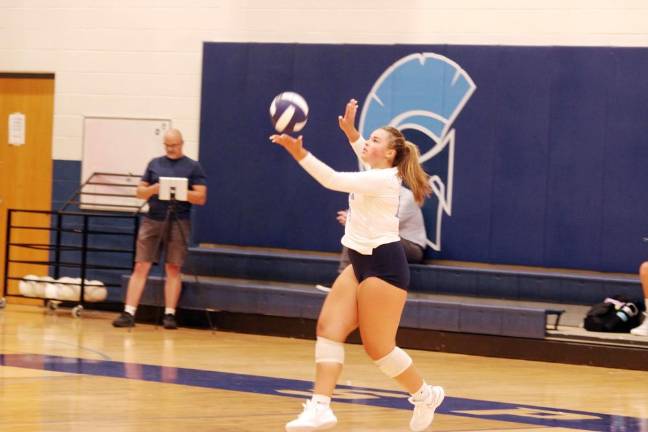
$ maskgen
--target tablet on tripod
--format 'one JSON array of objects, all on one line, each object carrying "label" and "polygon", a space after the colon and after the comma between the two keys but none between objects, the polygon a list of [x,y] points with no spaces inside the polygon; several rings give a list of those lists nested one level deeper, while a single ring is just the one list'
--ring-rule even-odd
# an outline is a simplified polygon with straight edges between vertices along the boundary
[{"label": "tablet on tripod", "polygon": [[183,177],[160,177],[159,179],[160,187],[158,196],[160,200],[167,201],[171,200],[182,201],[187,201],[188,183],[188,179]]}]

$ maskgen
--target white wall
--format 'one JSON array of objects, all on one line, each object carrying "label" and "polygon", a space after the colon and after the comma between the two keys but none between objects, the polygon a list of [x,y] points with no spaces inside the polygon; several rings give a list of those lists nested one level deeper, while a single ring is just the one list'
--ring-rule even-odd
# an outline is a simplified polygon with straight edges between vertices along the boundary
[{"label": "white wall", "polygon": [[186,153],[196,158],[198,146],[202,42],[207,41],[333,43],[422,43],[427,44],[648,46],[648,0],[453,0],[449,1],[394,0],[123,0],[0,0],[0,72],[55,72],[56,82],[53,158],[67,160],[81,160],[82,120],[83,115],[149,118],[168,118],[185,133]]}]

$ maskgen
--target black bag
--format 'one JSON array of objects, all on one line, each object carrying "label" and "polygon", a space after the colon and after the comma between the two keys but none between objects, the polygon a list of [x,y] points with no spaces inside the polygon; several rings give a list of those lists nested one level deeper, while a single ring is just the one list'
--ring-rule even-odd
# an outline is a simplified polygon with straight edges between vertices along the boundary
[{"label": "black bag", "polygon": [[589,331],[606,332],[627,333],[633,328],[640,325],[640,315],[638,307],[633,303],[621,296],[615,296],[611,298],[607,298],[601,303],[595,304],[588,312],[584,320],[584,328]]}]

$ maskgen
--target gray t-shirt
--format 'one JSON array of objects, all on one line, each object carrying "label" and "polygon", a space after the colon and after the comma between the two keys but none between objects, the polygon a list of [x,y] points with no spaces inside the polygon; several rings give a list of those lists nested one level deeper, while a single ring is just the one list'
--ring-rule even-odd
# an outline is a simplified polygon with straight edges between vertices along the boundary
[{"label": "gray t-shirt", "polygon": [[401,187],[399,196],[400,200],[398,212],[399,224],[399,233],[400,237],[415,243],[425,249],[427,244],[427,236],[422,212],[415,200],[412,192],[405,187]]}]

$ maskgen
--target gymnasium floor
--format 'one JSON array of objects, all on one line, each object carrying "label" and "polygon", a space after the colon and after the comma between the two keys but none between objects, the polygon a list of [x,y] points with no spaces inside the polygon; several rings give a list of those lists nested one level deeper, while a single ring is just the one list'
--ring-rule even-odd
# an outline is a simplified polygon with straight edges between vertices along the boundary
[{"label": "gymnasium floor", "polygon": [[[151,325],[139,324],[131,331],[113,328],[110,323],[115,314],[85,310],[81,319],[74,319],[66,309],[47,314],[41,307],[10,304],[0,312],[0,432],[49,431],[192,431],[281,431],[285,422],[293,418],[299,411],[313,379],[313,341],[180,328],[173,332]],[[444,386],[448,397],[438,411],[431,431],[648,431],[648,372],[478,357],[409,350],[428,382]],[[410,413],[404,394],[376,369],[359,345],[347,345],[347,362],[333,406],[340,421],[334,431],[406,431]]]}]

